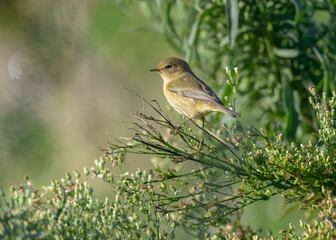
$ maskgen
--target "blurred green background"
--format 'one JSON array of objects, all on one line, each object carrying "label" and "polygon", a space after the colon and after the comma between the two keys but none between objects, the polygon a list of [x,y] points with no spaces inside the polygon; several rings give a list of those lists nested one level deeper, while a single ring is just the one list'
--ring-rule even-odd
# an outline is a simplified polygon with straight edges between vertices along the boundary
[{"label": "blurred green background", "polygon": [[1,160],[0,165],[1,185],[21,183],[24,175],[29,175],[36,184],[47,183],[49,179],[62,177],[65,170],[80,169],[84,166],[91,166],[94,159],[102,155],[98,147],[104,147],[105,142],[119,136],[127,136],[131,114],[142,107],[141,101],[133,94],[124,89],[127,88],[147,98],[154,98],[163,102],[161,78],[147,71],[165,56],[174,55],[160,35],[151,32],[122,30],[127,26],[137,24],[138,19],[128,15],[109,1],[74,1],[63,0],[54,5],[54,1],[44,1],[28,0],[24,1],[2,1],[0,11],[0,109],[0,152]]},{"label": "blurred green background", "polygon": [[[141,31],[141,27],[147,24],[145,19],[135,10],[130,13],[122,10],[109,1],[103,0],[90,1],[76,0],[59,0],[56,5],[52,0],[9,0],[0,2],[0,162],[0,184],[4,186],[23,183],[23,176],[27,175],[39,186],[48,184],[50,179],[63,177],[65,171],[82,170],[84,166],[92,166],[94,160],[102,154],[98,147],[104,148],[104,143],[120,136],[129,136],[130,115],[143,107],[138,97],[124,88],[129,89],[148,99],[157,99],[164,108],[167,104],[162,93],[162,80],[156,75],[149,72],[162,59],[169,56],[179,56],[168,45],[162,35],[153,31]],[[288,222],[298,223],[298,219],[303,217],[304,213],[292,212],[280,221],[280,216],[292,207],[284,205],[279,197],[267,203],[260,203],[247,209],[244,214],[243,223],[250,224],[255,228],[261,227],[265,230],[271,229],[275,232],[288,227]],[[126,163],[131,172],[139,167],[143,169],[152,167],[151,160],[144,158]],[[95,187],[95,194],[100,195],[106,194],[106,186]],[[171,113],[178,121],[177,113]],[[131,29],[137,25],[139,29]]]}]

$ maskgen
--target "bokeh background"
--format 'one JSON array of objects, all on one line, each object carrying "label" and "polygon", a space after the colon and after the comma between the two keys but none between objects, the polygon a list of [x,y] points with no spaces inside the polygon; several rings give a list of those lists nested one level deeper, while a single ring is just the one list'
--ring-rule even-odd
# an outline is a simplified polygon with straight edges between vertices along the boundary
[{"label": "bokeh background", "polygon": [[63,0],[56,4],[52,1],[28,0],[24,1],[2,1],[0,11],[0,124],[0,160],[1,185],[21,183],[24,175],[28,175],[35,183],[44,183],[51,178],[58,178],[64,175],[64,171],[90,166],[94,160],[102,154],[98,147],[103,148],[105,142],[119,136],[127,136],[131,113],[142,108],[142,104],[132,91],[150,99],[154,98],[163,101],[161,78],[147,70],[154,67],[162,57],[174,54],[159,34],[134,30],[130,31],[127,26],[140,26],[138,17],[128,15],[110,1],[74,1]]},{"label": "bokeh background", "polygon": [[[155,74],[148,72],[162,59],[169,56],[180,56],[166,42],[163,36],[154,31],[143,31],[142,27],[148,24],[141,14],[137,15],[137,10],[130,12],[116,6],[113,2],[104,0],[59,0],[56,5],[53,0],[9,0],[0,2],[0,186],[23,183],[23,176],[28,175],[37,186],[47,185],[51,178],[59,179],[64,176],[64,171],[82,170],[84,166],[92,166],[94,161],[102,154],[99,148],[104,148],[104,143],[120,136],[128,136],[132,113],[142,108],[142,103],[132,91],[148,99],[157,99],[163,107],[167,105],[162,93],[162,80]],[[304,213],[295,211],[296,205],[285,205],[279,197],[268,203],[259,203],[247,209],[244,214],[243,223],[275,232],[288,227],[289,220],[298,225],[298,219],[304,217]],[[150,159],[140,158],[126,163],[131,172],[139,166],[143,169],[152,166]],[[97,186],[94,191],[98,197],[106,194],[106,186]],[[172,113],[178,122],[177,113]]]}]

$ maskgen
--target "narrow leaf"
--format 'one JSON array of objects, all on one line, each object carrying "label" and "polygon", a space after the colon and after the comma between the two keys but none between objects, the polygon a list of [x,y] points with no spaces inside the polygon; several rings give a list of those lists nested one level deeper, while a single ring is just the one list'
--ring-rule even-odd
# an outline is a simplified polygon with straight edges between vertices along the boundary
[{"label": "narrow leaf", "polygon": [[283,58],[294,58],[298,56],[299,55],[299,51],[296,49],[284,49],[286,48],[281,49],[277,48],[273,48],[273,51],[276,56]]},{"label": "narrow leaf", "polygon": [[228,25],[228,31],[230,47],[231,49],[234,47],[237,34],[238,30],[239,20],[239,15],[238,0],[229,0],[227,1],[226,10]]},{"label": "narrow leaf", "polygon": [[294,19],[295,24],[298,24],[301,20],[303,16],[303,10],[302,5],[300,0],[291,0],[293,3],[295,7],[295,21]]}]

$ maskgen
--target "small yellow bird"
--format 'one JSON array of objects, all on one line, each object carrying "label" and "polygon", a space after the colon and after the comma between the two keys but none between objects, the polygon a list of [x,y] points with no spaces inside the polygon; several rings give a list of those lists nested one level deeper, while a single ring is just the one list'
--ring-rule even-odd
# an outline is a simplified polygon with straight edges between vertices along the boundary
[{"label": "small yellow bird", "polygon": [[[237,113],[224,106],[213,90],[196,76],[189,67],[188,63],[181,59],[173,57],[170,57],[160,62],[156,68],[149,70],[152,71],[158,72],[164,81],[163,91],[166,98],[170,105],[177,111],[188,118],[187,120],[177,125],[176,128],[185,122],[191,119],[198,118],[202,119],[202,125],[204,130],[205,115],[214,112],[222,112],[234,117],[240,117],[240,114]],[[204,137],[199,145],[202,146]]]}]

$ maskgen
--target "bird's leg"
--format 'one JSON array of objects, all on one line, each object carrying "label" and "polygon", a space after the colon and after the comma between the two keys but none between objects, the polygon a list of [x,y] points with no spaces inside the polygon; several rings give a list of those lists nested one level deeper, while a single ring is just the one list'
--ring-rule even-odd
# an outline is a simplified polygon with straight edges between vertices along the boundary
[{"label": "bird's leg", "polygon": [[191,119],[189,118],[185,120],[174,127],[173,131],[172,131],[175,136],[177,133],[178,128],[183,124]]},{"label": "bird's leg", "polygon": [[202,137],[199,144],[199,150],[202,150],[204,141],[204,135],[205,127],[204,129],[205,125],[204,127],[205,119],[205,117],[204,116],[201,118],[202,122]]}]

